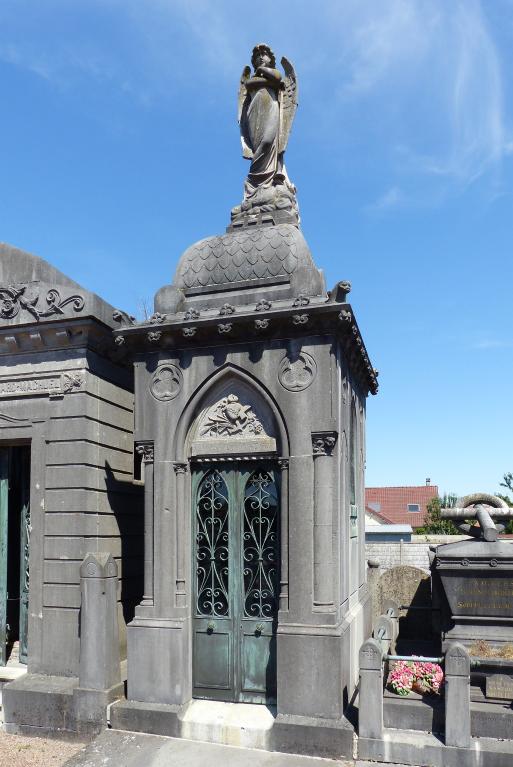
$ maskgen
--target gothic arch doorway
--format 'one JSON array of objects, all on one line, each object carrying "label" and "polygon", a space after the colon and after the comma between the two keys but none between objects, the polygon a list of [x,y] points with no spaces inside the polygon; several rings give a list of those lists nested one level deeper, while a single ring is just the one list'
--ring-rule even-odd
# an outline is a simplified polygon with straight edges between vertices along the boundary
[{"label": "gothic arch doorway", "polygon": [[280,582],[280,518],[281,492],[276,450],[276,430],[273,417],[263,400],[244,382],[231,380],[210,393],[191,430],[189,445],[192,469],[193,691],[194,697],[238,702],[271,703],[276,702],[276,637]]}]

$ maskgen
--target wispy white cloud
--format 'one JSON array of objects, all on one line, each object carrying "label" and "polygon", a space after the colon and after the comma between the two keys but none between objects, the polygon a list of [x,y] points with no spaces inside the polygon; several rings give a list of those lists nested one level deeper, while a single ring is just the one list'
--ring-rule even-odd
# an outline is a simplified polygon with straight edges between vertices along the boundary
[{"label": "wispy white cloud", "polygon": [[396,186],[392,186],[373,203],[367,206],[367,211],[373,213],[380,213],[388,211],[399,206],[405,202],[405,198],[403,193],[400,188]]},{"label": "wispy white cloud", "polygon": [[[8,35],[9,24],[4,23],[0,32],[0,59],[25,68],[57,85],[72,84],[77,75],[109,84],[144,105],[186,94],[195,99],[236,98],[227,89],[235,90],[239,71],[249,58],[252,44],[264,39],[296,63],[306,107],[302,119],[332,144],[333,153],[343,153],[354,141],[371,145],[392,178],[391,189],[401,188],[403,197],[414,197],[415,180],[420,177],[460,190],[490,171],[498,171],[505,156],[513,152],[513,140],[506,128],[503,75],[498,49],[481,0],[386,0],[325,0],[314,8],[305,0],[296,0],[291,14],[279,16],[274,0],[263,0],[250,16],[233,0],[217,3],[201,0],[74,0],[74,13],[90,17],[96,13],[99,30],[104,22],[116,31],[116,44],[110,44],[109,34],[63,34],[33,35],[27,43],[19,8],[28,0],[6,0],[0,21],[17,19],[17,34]],[[53,14],[70,17],[68,0],[48,0],[47,20]],[[385,195],[381,201],[383,208],[396,206],[399,200]]]},{"label": "wispy white cloud", "polygon": [[473,348],[477,350],[485,350],[513,348],[513,340],[487,338],[474,343]]}]

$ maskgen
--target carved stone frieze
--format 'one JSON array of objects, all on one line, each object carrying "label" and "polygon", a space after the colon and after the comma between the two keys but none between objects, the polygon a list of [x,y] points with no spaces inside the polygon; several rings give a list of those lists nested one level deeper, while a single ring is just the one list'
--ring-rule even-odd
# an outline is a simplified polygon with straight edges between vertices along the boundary
[{"label": "carved stone frieze", "polygon": [[225,334],[230,333],[233,328],[233,323],[220,323],[218,326],[218,330],[220,334]]},{"label": "carved stone frieze", "polygon": [[286,355],[281,362],[278,374],[278,379],[281,385],[289,391],[301,391],[309,387],[315,379],[317,372],[317,366],[315,361],[311,355],[306,352],[300,352],[295,358],[291,359]]},{"label": "carved stone frieze", "polygon": [[4,319],[12,319],[18,316],[21,311],[25,311],[38,321],[54,315],[63,315],[66,307],[70,304],[75,312],[83,311],[85,301],[81,295],[71,295],[63,299],[56,288],[51,288],[45,296],[46,308],[39,307],[40,297],[40,291],[36,288],[26,285],[10,285],[8,286],[0,286],[0,317]]},{"label": "carved stone frieze", "polygon": [[219,315],[224,316],[230,315],[234,313],[235,313],[235,308],[234,306],[227,303],[226,303],[220,308],[219,313]]},{"label": "carved stone frieze", "polygon": [[236,436],[249,436],[253,437],[265,433],[264,427],[252,409],[250,405],[245,405],[240,402],[238,396],[234,394],[229,394],[209,409],[200,426],[199,435],[203,438],[210,438]]},{"label": "carved stone frieze", "polygon": [[153,343],[157,342],[161,339],[162,335],[162,331],[152,331],[148,332],[148,341]]},{"label": "carved stone frieze", "polygon": [[169,401],[175,398],[179,393],[182,387],[183,376],[181,370],[171,363],[166,363],[159,366],[153,375],[151,380],[149,389],[154,398],[160,401]]},{"label": "carved stone frieze", "polygon": [[301,314],[296,314],[292,316],[292,321],[294,325],[302,325],[307,324],[309,319],[309,315],[305,313]]},{"label": "carved stone frieze", "polygon": [[196,333],[197,328],[195,327],[185,327],[182,332],[184,337],[193,337]]},{"label": "carved stone frieze", "polygon": [[4,375],[0,376],[0,398],[18,398],[28,396],[57,396],[81,390],[85,382],[85,376],[78,372],[72,371],[60,373],[50,373],[32,376]]},{"label": "carved stone frieze", "polygon": [[269,323],[270,323],[269,319],[256,319],[255,322],[255,327],[257,330],[261,330],[266,329],[269,327]]}]

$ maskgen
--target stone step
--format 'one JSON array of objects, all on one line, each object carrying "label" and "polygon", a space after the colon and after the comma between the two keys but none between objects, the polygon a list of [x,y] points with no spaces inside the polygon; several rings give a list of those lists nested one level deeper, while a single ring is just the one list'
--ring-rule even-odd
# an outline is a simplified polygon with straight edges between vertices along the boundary
[{"label": "stone step", "polygon": [[151,765],[155,767],[164,767],[168,765],[179,765],[183,767],[202,767],[206,765],[221,765],[225,767],[352,767],[355,762],[339,760],[335,761],[319,758],[261,751],[145,734],[108,730],[99,735],[96,739],[66,763],[66,767],[103,767],[107,764],[113,767],[141,767],[141,765]]},{"label": "stone step", "polygon": [[220,702],[201,700],[193,700],[182,720],[182,737],[193,740],[250,748],[265,749],[268,734],[274,723],[274,717],[270,709],[262,705]]}]

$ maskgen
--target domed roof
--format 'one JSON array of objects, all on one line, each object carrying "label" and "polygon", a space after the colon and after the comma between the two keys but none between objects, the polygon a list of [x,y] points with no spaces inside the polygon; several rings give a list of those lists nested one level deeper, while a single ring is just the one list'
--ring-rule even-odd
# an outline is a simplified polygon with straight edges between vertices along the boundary
[{"label": "domed roof", "polygon": [[290,277],[298,271],[319,275],[306,242],[300,230],[292,224],[281,224],[268,226],[251,227],[204,239],[192,245],[183,253],[177,268],[174,281],[176,287],[186,291],[199,288],[222,286],[233,283],[248,283],[248,288],[260,280],[267,282],[276,277]]}]

